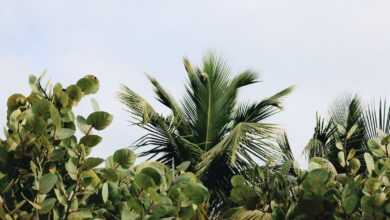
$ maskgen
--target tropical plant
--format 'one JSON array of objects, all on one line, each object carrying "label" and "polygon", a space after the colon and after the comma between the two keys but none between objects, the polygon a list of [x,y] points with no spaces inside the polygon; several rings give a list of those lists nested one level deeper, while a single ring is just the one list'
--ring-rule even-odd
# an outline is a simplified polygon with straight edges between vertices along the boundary
[{"label": "tropical plant", "polygon": [[142,150],[141,156],[148,156],[170,166],[189,161],[189,170],[196,173],[211,192],[211,196],[214,207],[223,200],[231,188],[230,179],[233,175],[238,174],[242,171],[252,167],[260,161],[279,160],[281,153],[271,141],[276,126],[266,121],[271,116],[280,111],[281,107],[281,99],[292,91],[291,87],[283,90],[270,97],[258,102],[247,104],[238,104],[238,92],[241,88],[258,82],[257,74],[251,70],[247,70],[233,77],[228,68],[221,60],[212,55],[205,57],[201,67],[193,67],[188,60],[184,58],[184,66],[187,73],[188,80],[183,101],[178,103],[160,84],[155,78],[149,77],[159,101],[170,109],[171,113],[167,116],[157,112],[147,101],[128,87],[124,87],[120,94],[120,100],[128,107],[133,123],[146,131],[145,135],[135,142],[135,147]]},{"label": "tropical plant", "polygon": [[365,115],[360,99],[356,96],[352,97],[344,97],[336,101],[331,108],[329,121],[325,121],[322,117],[317,116],[317,121],[313,137],[311,139],[306,147],[305,152],[309,159],[313,157],[324,157],[331,161],[336,167],[337,171],[343,171],[344,167],[337,163],[338,158],[342,155],[338,155],[340,147],[345,149],[342,149],[346,152],[353,148],[356,150],[357,157],[363,164],[363,155],[367,150],[366,144],[370,137],[368,135],[367,137]]},{"label": "tropical plant", "polygon": [[[232,177],[233,190],[231,192],[231,199],[235,205],[227,213],[226,218],[236,220],[295,219],[311,220],[332,219],[336,220],[347,219],[364,219],[369,220],[373,219],[382,220],[390,218],[390,141],[390,137],[382,132],[367,143],[368,151],[364,153],[365,168],[363,172],[358,172],[362,166],[354,148],[350,149],[346,157],[339,157],[338,164],[343,167],[345,172],[338,173],[333,163],[324,158],[316,157],[311,158],[308,171],[300,170],[294,179],[290,178],[287,173],[278,172],[271,175],[264,175],[272,172],[269,168],[261,171],[262,181],[256,183],[248,182],[241,176]],[[345,147],[341,147],[336,155],[344,154]],[[353,130],[348,130],[352,136]]]},{"label": "tropical plant", "polygon": [[[108,113],[97,109],[86,118],[74,115],[72,109],[84,96],[97,92],[100,84],[96,77],[89,75],[64,89],[60,83],[52,87],[43,88],[40,78],[30,76],[30,84],[33,91],[27,96],[16,94],[10,96],[7,102],[7,128],[5,132],[6,139],[0,141],[0,219],[8,220],[19,219],[129,219],[133,220],[150,219],[207,219],[206,212],[208,196],[208,191],[196,178],[194,174],[185,172],[186,165],[179,166],[177,171],[171,170],[159,162],[150,162],[134,165],[135,155],[130,149],[121,149],[115,152],[106,162],[106,167],[99,166],[104,160],[100,158],[89,156],[93,147],[99,144],[103,138],[93,133],[104,129],[112,122],[112,116]],[[76,125],[83,136],[79,140],[76,136]]]}]

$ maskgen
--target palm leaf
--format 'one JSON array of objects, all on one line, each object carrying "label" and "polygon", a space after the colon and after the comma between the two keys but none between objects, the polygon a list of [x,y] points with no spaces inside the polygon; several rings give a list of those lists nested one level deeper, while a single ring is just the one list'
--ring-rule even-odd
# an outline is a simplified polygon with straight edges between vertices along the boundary
[{"label": "palm leaf", "polygon": [[377,135],[378,130],[380,130],[389,135],[390,131],[390,106],[387,105],[386,100],[380,100],[377,109],[376,105],[369,105],[365,112],[364,117],[364,123],[366,130],[366,137],[367,139],[371,139],[377,137],[378,133]]}]

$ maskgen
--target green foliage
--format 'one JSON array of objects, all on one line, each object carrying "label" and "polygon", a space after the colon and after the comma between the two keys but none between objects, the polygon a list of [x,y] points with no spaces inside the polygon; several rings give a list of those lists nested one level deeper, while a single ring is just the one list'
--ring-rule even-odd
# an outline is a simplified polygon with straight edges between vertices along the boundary
[{"label": "green foliage", "polygon": [[[228,210],[226,218],[239,220],[250,219],[336,219],[390,219],[390,158],[386,150],[389,145],[388,138],[382,131],[379,135],[368,143],[369,151],[364,154],[364,169],[360,169],[361,165],[354,148],[350,148],[347,153],[345,146],[338,148],[340,159],[337,165],[344,167],[344,172],[337,172],[335,166],[325,158],[313,157],[310,161],[308,170],[294,173],[278,171],[274,171],[270,177],[264,178],[259,182],[246,183],[239,175],[233,178],[233,189],[231,193],[231,200],[235,205]],[[290,192],[281,197],[263,197],[269,192]],[[277,178],[284,180],[294,180],[278,189],[273,188],[279,183]],[[356,130],[347,130],[345,138],[351,138]],[[271,172],[270,168],[262,167],[263,172]],[[265,186],[267,192],[261,191]],[[341,143],[347,143],[342,138]]]},{"label": "green foliage", "polygon": [[277,127],[266,120],[280,111],[282,107],[282,99],[292,91],[292,87],[287,88],[267,98],[253,103],[243,104],[238,104],[238,93],[242,88],[258,82],[258,75],[249,69],[234,76],[230,73],[229,67],[224,62],[213,55],[205,56],[203,63],[199,67],[191,65],[188,60],[184,58],[184,65],[188,81],[185,87],[186,92],[181,102],[176,101],[160,84],[157,80],[149,76],[150,81],[154,88],[158,101],[171,110],[170,114],[166,116],[157,112],[147,101],[128,87],[124,87],[120,95],[121,100],[129,110],[134,124],[144,129],[147,133],[136,142],[136,146],[142,150],[141,156],[148,156],[168,165],[189,162],[188,170],[196,173],[211,192],[212,206],[216,207],[221,205],[221,201],[225,201],[231,188],[230,180],[232,176],[252,167],[257,161],[280,160],[283,154],[273,142],[273,136]]},{"label": "green foliage", "polygon": [[[5,133],[6,139],[0,141],[0,219],[10,220],[15,219],[129,219],[134,220],[153,219],[206,219],[205,212],[209,195],[208,191],[197,179],[194,175],[183,170],[176,172],[157,162],[146,162],[135,166],[135,155],[130,149],[120,149],[106,160],[106,165],[102,167],[103,159],[90,156],[91,150],[101,142],[102,138],[93,133],[104,129],[112,123],[112,117],[108,112],[97,111],[90,114],[86,119],[82,116],[75,116],[72,110],[85,96],[97,92],[99,83],[96,77],[89,75],[79,80],[77,84],[71,85],[64,89],[61,84],[57,84],[51,89],[43,89],[39,78],[31,76],[29,81],[33,91],[27,96],[20,94],[12,95],[7,102],[7,128]],[[82,137],[76,137],[78,127],[81,132]]]}]

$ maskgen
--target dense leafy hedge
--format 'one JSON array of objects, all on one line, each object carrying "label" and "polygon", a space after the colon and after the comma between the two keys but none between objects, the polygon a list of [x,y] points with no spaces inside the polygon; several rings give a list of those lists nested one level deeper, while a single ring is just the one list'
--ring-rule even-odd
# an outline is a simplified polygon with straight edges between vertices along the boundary
[{"label": "dense leafy hedge", "polygon": [[[50,88],[43,88],[38,77],[30,76],[31,93],[27,96],[20,94],[15,94],[8,98],[7,127],[5,134],[6,138],[0,142],[0,218],[8,220],[13,219],[162,219],[189,219],[193,218],[202,219],[205,215],[205,203],[208,199],[208,191],[197,179],[193,174],[185,172],[186,164],[180,165],[176,171],[156,162],[146,162],[138,165],[134,165],[136,157],[130,149],[121,149],[117,151],[105,161],[105,166],[101,166],[103,159],[89,156],[92,149],[101,142],[102,138],[94,133],[109,127],[113,117],[108,113],[97,109],[85,118],[81,116],[75,116],[72,109],[84,96],[98,92],[99,82],[96,77],[89,75],[65,88],[59,83]],[[80,130],[81,138],[76,137],[76,128]]]}]

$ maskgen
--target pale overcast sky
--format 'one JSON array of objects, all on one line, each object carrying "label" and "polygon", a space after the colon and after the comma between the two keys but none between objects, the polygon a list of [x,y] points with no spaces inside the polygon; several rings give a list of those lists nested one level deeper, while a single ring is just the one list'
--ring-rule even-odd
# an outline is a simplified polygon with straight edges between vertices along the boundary
[{"label": "pale overcast sky", "polygon": [[[296,91],[286,100],[285,111],[273,120],[287,130],[295,154],[301,163],[305,163],[301,153],[313,130],[316,110],[325,114],[330,102],[343,93],[358,93],[368,101],[388,95],[390,79],[390,0],[328,0],[324,1],[308,0],[223,0],[190,0],[87,1],[7,1],[3,0],[0,9],[0,67],[1,75],[0,104],[1,124],[5,123],[7,97],[13,92],[28,92],[28,75],[32,73],[38,74],[47,68],[47,79],[68,85],[87,73],[94,73],[101,81],[101,90],[95,97],[103,110],[113,113],[115,118],[112,126],[101,134],[105,138],[102,144],[95,148],[95,155],[106,157],[115,149],[127,146],[140,135],[140,131],[128,125],[128,115],[115,97],[122,82],[152,101],[154,96],[144,74],[148,73],[156,77],[177,98],[182,94],[186,75],[181,62],[183,55],[198,64],[205,53],[211,50],[224,57],[234,71],[252,68],[260,71],[263,82],[253,86],[241,93],[242,100],[258,100],[290,85],[296,85]],[[87,113],[93,110],[86,99],[78,109],[78,113]]]}]

